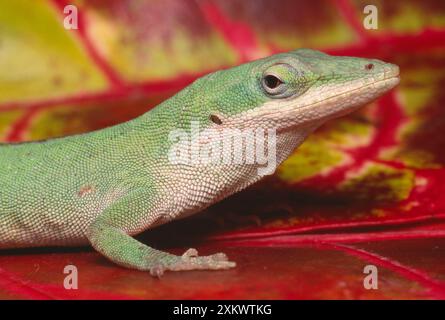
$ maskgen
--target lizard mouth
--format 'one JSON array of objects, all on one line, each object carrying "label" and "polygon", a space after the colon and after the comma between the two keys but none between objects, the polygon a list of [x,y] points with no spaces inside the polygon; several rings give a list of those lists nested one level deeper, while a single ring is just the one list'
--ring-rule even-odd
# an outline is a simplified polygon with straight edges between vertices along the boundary
[{"label": "lizard mouth", "polygon": [[396,71],[392,71],[390,74],[386,73],[385,74],[383,79],[375,81],[353,89],[335,94],[325,99],[318,101],[314,103],[308,104],[298,109],[303,110],[307,108],[313,107],[317,105],[321,105],[328,102],[332,100],[338,100],[343,97],[349,97],[356,93],[366,92],[366,90],[372,89],[376,89],[380,91],[380,95],[381,95],[398,85],[400,80],[398,69]]},{"label": "lizard mouth", "polygon": [[301,106],[296,109],[299,117],[309,121],[312,119],[319,119],[324,121],[344,115],[354,111],[364,105],[371,102],[379,97],[399,84],[400,80],[399,71],[398,67],[396,68],[392,68],[383,74],[383,78],[345,91],[334,94],[324,99]]}]

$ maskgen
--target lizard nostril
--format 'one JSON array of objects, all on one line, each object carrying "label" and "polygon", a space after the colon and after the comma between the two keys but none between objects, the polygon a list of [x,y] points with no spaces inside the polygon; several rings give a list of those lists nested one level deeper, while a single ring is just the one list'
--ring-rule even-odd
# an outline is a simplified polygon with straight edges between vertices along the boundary
[{"label": "lizard nostril", "polygon": [[367,64],[365,66],[365,70],[372,70],[374,68],[374,64],[372,63]]}]

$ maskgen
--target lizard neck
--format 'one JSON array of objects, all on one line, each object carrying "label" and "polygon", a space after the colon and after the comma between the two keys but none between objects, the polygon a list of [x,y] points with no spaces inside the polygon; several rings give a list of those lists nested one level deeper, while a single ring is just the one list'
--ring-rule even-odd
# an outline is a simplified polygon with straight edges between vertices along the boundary
[{"label": "lizard neck", "polygon": [[[191,215],[249,186],[265,177],[259,173],[258,169],[263,166],[256,163],[251,164],[221,164],[190,166],[182,165],[170,166],[170,175],[166,181],[174,181],[176,188],[180,192],[172,193],[166,192],[168,199],[164,202],[170,204],[164,210],[174,218],[183,218]],[[275,171],[276,167],[284,161],[304,140],[316,127],[316,125],[302,129],[298,128],[278,133],[276,141],[276,164],[271,173]],[[164,187],[167,189],[172,186],[168,183]]]}]

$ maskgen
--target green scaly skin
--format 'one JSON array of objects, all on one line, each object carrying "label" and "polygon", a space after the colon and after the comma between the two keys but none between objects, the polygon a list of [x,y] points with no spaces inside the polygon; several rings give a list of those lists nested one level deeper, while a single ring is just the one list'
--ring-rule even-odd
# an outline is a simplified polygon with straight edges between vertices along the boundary
[{"label": "green scaly skin", "polygon": [[312,131],[328,120],[346,114],[375,99],[399,83],[399,71],[397,66],[377,60],[331,56],[310,49],[301,49],[289,53],[279,54],[204,76],[174,96],[137,119],[95,132],[39,142],[0,145],[0,248],[10,248],[48,246],[73,246],[91,244],[95,249],[114,262],[125,267],[149,271],[154,275],[160,275],[166,270],[227,269],[236,266],[222,253],[201,257],[191,248],[182,257],[159,251],[137,241],[132,236],[161,224],[193,214],[259,180],[258,164],[176,164],[169,160],[168,154],[175,142],[168,136],[173,129],[191,130],[191,121],[199,121],[200,130],[232,128],[240,129],[273,128],[277,131],[276,152],[278,164],[287,158]]}]

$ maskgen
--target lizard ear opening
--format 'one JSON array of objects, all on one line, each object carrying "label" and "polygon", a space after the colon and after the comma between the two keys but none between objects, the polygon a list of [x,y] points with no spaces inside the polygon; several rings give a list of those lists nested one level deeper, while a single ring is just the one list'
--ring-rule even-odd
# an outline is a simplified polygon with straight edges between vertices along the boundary
[{"label": "lizard ear opening", "polygon": [[210,116],[210,120],[214,123],[218,125],[221,125],[222,124],[222,120],[216,115],[215,114],[211,114]]}]

